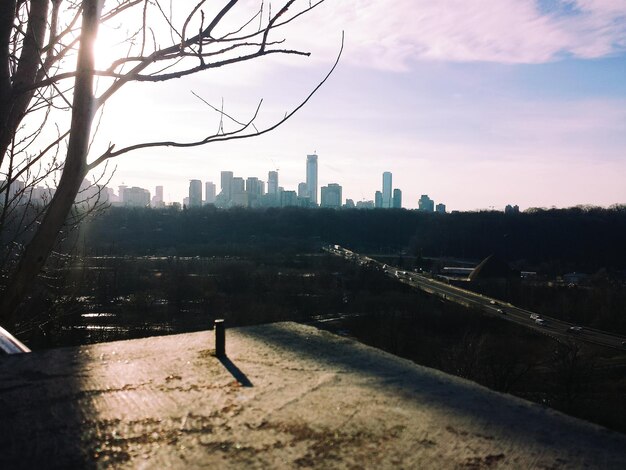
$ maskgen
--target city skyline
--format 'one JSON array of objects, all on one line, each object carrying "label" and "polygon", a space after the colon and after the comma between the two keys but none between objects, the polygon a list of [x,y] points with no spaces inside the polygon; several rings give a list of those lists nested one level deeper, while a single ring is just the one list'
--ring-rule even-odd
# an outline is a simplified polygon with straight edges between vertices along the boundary
[{"label": "city skyline", "polygon": [[[278,169],[268,171],[266,181],[256,176],[237,177],[233,171],[225,170],[220,171],[220,191],[217,193],[217,185],[212,181],[204,181],[190,178],[187,195],[180,200],[165,201],[163,197],[163,185],[156,186],[156,195],[152,198],[151,207],[161,207],[165,204],[181,204],[186,207],[199,207],[205,204],[213,204],[222,208],[238,206],[251,207],[272,207],[294,205],[305,207],[350,208],[404,208],[403,203],[402,190],[392,186],[393,174],[388,171],[383,172],[381,190],[374,190],[372,199],[364,198],[356,201],[350,197],[344,197],[343,186],[337,182],[327,184],[318,189],[318,154],[306,154],[305,182],[300,182],[295,189],[281,186]],[[119,203],[125,202],[123,194],[128,186],[121,184],[118,196],[109,187],[107,190],[112,201]],[[415,208],[422,210],[434,211],[434,203],[424,209],[422,202],[427,195],[422,195]],[[446,212],[446,204],[438,204],[438,212]],[[201,192],[204,183],[205,193]],[[148,191],[143,188],[133,188]]]},{"label": "city skyline", "polygon": [[[443,3],[401,0],[389,9],[385,2],[352,0],[324,3],[313,11],[307,23],[281,32],[296,45],[312,52],[311,58],[269,59],[228,70],[215,70],[205,76],[126,90],[108,105],[101,127],[101,146],[106,147],[114,135],[116,145],[132,144],[158,135],[182,140],[195,138],[213,118],[219,125],[219,116],[208,109],[191,91],[212,103],[223,101],[230,114],[241,119],[250,115],[261,97],[265,100],[259,120],[266,123],[297,105],[327,72],[338,51],[342,28],[346,38],[344,53],[334,74],[295,117],[271,133],[248,141],[231,141],[188,150],[154,149],[115,160],[114,187],[124,181],[146,187],[164,184],[166,199],[179,200],[187,193],[187,180],[197,174],[214,180],[222,167],[240,174],[266,175],[268,168],[280,169],[284,185],[297,189],[303,149],[315,149],[325,157],[319,164],[318,188],[341,179],[344,192],[356,200],[368,199],[384,170],[393,172],[396,186],[403,189],[404,207],[415,208],[421,194],[436,194],[450,206],[463,210],[501,208],[513,200],[523,210],[529,207],[566,207],[584,204],[604,206],[626,202],[626,79],[626,25],[623,3],[608,2],[504,0],[488,10],[481,2]],[[132,122],[126,118],[128,105],[138,111]]]}]

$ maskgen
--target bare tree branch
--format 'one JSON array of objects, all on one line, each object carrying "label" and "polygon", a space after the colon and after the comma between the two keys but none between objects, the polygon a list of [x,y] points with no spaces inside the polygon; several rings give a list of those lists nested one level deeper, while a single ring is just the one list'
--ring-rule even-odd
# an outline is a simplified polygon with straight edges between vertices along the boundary
[{"label": "bare tree branch", "polygon": [[104,161],[138,149],[158,147],[193,147],[203,145],[212,142],[218,142],[230,140],[243,139],[258,136],[272,131],[285,122],[301,109],[331,76],[338,64],[342,54],[344,45],[344,34],[342,33],[341,45],[340,50],[333,65],[327,74],[299,105],[289,112],[281,119],[272,125],[262,130],[256,130],[251,133],[243,133],[252,125],[258,114],[262,101],[257,107],[251,119],[245,123],[238,129],[229,133],[211,135],[199,140],[190,142],[164,141],[137,144],[114,151],[114,145],[110,146],[106,153],[100,156],[89,165],[89,169],[94,168]]}]

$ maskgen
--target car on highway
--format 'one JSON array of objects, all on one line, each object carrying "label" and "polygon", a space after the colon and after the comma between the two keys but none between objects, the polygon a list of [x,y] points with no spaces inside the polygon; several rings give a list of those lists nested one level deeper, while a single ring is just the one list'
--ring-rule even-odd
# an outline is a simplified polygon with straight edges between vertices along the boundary
[{"label": "car on highway", "polygon": [[540,319],[540,315],[535,313],[534,313],[530,315],[530,318],[534,320]]},{"label": "car on highway", "polygon": [[578,326],[571,326],[566,330],[570,333],[576,333],[574,334],[580,333],[583,329],[582,327]]},{"label": "car on highway", "polygon": [[546,325],[546,321],[544,319],[538,318],[536,320],[535,318],[535,323],[540,326],[544,326]]},{"label": "car on highway", "polygon": [[501,314],[505,314],[504,310],[502,309],[497,309],[497,311],[496,309],[497,313]]}]

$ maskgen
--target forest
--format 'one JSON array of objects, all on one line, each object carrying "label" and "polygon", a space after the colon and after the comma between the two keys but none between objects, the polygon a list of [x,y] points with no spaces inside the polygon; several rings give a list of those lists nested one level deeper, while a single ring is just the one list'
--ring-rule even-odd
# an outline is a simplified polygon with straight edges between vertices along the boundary
[{"label": "forest", "polygon": [[162,209],[110,208],[83,224],[81,244],[88,250],[84,254],[201,256],[221,254],[250,254],[258,250],[269,251],[316,252],[323,244],[339,244],[355,250],[373,253],[402,253],[419,257],[459,258],[478,261],[494,253],[521,269],[553,274],[575,271],[593,273],[603,268],[619,272],[626,270],[626,206],[622,205],[610,208],[580,207],[565,209],[532,209],[518,214],[506,214],[495,211],[464,212],[442,214],[400,209],[346,210],[286,208],[221,210],[210,206],[188,210]]}]

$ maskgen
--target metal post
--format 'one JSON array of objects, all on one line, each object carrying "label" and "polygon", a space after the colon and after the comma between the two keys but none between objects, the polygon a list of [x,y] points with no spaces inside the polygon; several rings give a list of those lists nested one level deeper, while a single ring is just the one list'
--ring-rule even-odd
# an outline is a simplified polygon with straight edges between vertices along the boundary
[{"label": "metal post", "polygon": [[215,337],[215,356],[221,358],[226,357],[225,348],[225,323],[223,319],[216,319],[214,323]]}]

